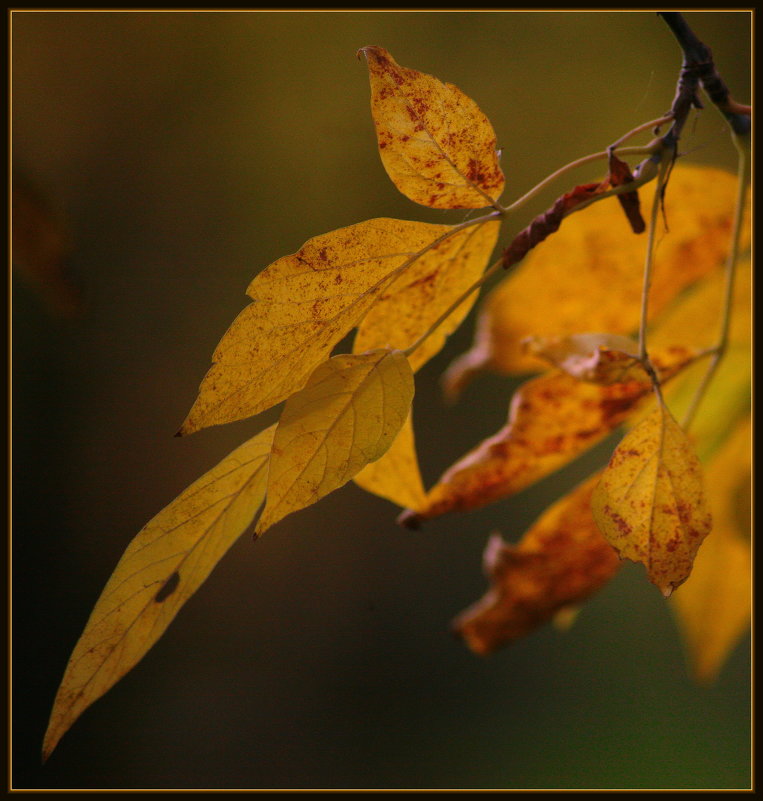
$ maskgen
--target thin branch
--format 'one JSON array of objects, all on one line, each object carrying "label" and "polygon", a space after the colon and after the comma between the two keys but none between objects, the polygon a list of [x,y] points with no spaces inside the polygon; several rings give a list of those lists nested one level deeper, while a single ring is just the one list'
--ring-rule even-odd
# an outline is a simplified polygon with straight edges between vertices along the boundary
[{"label": "thin branch", "polygon": [[683,426],[686,431],[694,419],[703,398],[716,372],[728,346],[733,300],[736,266],[738,259],[740,241],[746,203],[746,196],[749,183],[746,142],[740,142],[735,138],[739,154],[738,171],[739,176],[737,197],[732,232],[731,246],[726,265],[723,295],[723,309],[718,340],[712,351],[712,358],[684,417]]},{"label": "thin branch", "polygon": [[[743,136],[749,134],[751,129],[751,107],[737,103],[731,96],[728,88],[715,67],[711,49],[696,36],[680,12],[658,12],[670,29],[681,47],[683,54],[682,78],[689,88],[692,84],[700,83],[707,96],[726,118],[735,134]],[[698,109],[702,107],[694,89],[692,102]]]}]

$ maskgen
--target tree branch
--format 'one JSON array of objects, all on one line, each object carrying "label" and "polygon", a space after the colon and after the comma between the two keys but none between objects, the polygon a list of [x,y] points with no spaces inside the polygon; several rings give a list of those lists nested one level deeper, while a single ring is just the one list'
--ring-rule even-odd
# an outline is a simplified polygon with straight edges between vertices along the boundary
[{"label": "tree branch", "polygon": [[[715,67],[711,50],[694,33],[680,12],[658,12],[673,33],[681,48],[684,56],[676,94],[672,109],[676,116],[675,133],[677,139],[691,105],[701,109],[702,106],[696,94],[697,85],[701,85],[708,97],[726,118],[736,135],[749,135],[751,128],[751,111],[749,106],[742,105],[733,100],[728,88]],[[683,117],[679,118],[679,107]]]}]

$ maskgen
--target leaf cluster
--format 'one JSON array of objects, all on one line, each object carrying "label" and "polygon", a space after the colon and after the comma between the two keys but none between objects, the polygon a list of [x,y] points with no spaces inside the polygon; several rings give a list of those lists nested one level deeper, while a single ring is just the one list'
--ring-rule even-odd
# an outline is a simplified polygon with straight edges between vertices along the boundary
[{"label": "leaf cluster", "polygon": [[[749,617],[749,596],[741,589],[750,558],[737,508],[727,499],[747,481],[749,330],[744,324],[750,270],[736,284],[727,377],[709,386],[692,436],[673,416],[697,381],[685,381],[713,349],[702,337],[717,308],[719,269],[728,255],[736,182],[724,172],[678,164],[668,183],[646,184],[667,160],[664,142],[637,150],[648,158],[634,171],[610,149],[604,179],[572,190],[512,240],[491,265],[502,222],[522,206],[500,204],[505,182],[493,127],[474,101],[455,86],[399,64],[381,46],[361,49],[369,68],[372,112],[381,162],[397,188],[414,202],[436,209],[488,209],[453,226],[378,217],[312,238],[295,253],[277,260],[257,275],[246,290],[250,300],[222,338],[179,435],[253,416],[282,403],[279,421],[247,441],[182,493],[140,531],[118,564],[75,647],[56,699],[43,750],[46,757],[78,716],[140,660],[238,536],[256,520],[256,536],[350,481],[402,507],[401,522],[412,527],[450,512],[462,512],[509,497],[557,470],[623,425],[631,426],[606,467],[552,505],[514,546],[495,534],[488,541],[483,564],[491,586],[483,599],[457,617],[453,626],[475,652],[488,653],[575,609],[615,574],[623,557],[641,562],[665,596],[688,580],[702,541],[713,531],[714,558],[702,560],[675,604],[701,677],[712,677]],[[475,343],[444,375],[445,390],[455,397],[466,382],[488,368],[506,374],[535,373],[512,396],[506,425],[456,462],[426,491],[419,471],[411,412],[416,372],[439,352],[474,304],[478,290],[492,274],[521,262],[488,296],[479,313]],[[642,200],[664,211],[652,238],[658,240],[658,267],[650,281],[648,314],[644,314]],[[723,582],[721,612],[706,612],[708,589],[729,569],[741,580]],[[334,354],[334,348],[353,331],[352,353]],[[724,478],[704,487],[702,467]]]}]

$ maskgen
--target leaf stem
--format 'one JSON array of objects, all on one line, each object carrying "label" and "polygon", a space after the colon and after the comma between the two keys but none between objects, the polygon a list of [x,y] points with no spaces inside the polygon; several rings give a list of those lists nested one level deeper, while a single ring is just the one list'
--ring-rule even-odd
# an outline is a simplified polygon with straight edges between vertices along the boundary
[{"label": "leaf stem", "polygon": [[[582,157],[563,166],[547,177],[513,203],[502,210],[506,214],[511,213],[519,209],[545,189],[551,183],[566,173],[576,168],[595,161],[608,158],[610,154],[609,149]],[[624,148],[617,152],[621,155],[638,155],[649,154],[654,151],[649,147],[638,148]],[[627,138],[634,132],[629,132],[623,139]]]},{"label": "leaf stem", "polygon": [[[649,129],[655,129],[673,120],[673,115],[671,112],[661,117],[645,123],[641,124],[625,134],[609,146],[608,151],[613,151],[626,141],[639,133]],[[628,151],[622,150],[621,154],[625,153]]]},{"label": "leaf stem", "polygon": [[688,431],[707,389],[711,382],[727,349],[732,311],[735,278],[746,200],[747,189],[749,185],[748,160],[749,137],[732,136],[738,151],[738,189],[733,223],[730,249],[726,264],[723,294],[723,307],[718,340],[716,345],[711,349],[712,357],[707,369],[697,389],[683,420],[683,428]]},{"label": "leaf stem", "polygon": [[662,406],[663,402],[658,376],[648,356],[646,334],[648,315],[649,294],[651,286],[654,261],[654,249],[657,221],[667,174],[673,162],[674,150],[666,149],[662,155],[658,171],[656,188],[651,210],[649,225],[644,267],[641,304],[641,312],[639,330],[639,345],[638,358],[652,379],[656,396]]}]

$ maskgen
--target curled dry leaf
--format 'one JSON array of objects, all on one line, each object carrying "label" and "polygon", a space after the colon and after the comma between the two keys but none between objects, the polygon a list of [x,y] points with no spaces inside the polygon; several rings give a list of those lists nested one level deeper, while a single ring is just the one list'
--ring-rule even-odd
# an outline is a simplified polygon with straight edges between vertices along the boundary
[{"label": "curled dry leaf", "polygon": [[[618,194],[617,198],[630,224],[632,230],[635,234],[644,233],[646,226],[640,210],[640,199],[637,191]],[[611,186],[620,186],[633,181],[633,176],[627,163],[619,159],[612,150],[609,156],[609,182]]]},{"label": "curled dry leaf", "polygon": [[621,383],[631,380],[645,381],[647,377],[636,356],[638,352],[638,344],[630,338],[617,335],[593,333],[556,337],[527,337],[521,342],[525,352],[543,360],[578,379],[602,384]]},{"label": "curled dry leaf", "polygon": [[229,548],[251,523],[265,496],[268,464],[275,426],[271,426],[235,450],[214,468],[191,485],[147,524],[131,542],[105,587],[72,654],[57,694],[43,746],[43,757],[47,758],[64,734],[85,709],[105,693],[136,664],[162,635],[179,610],[201,584]]},{"label": "curled dry leaf", "polygon": [[[652,384],[647,378],[609,385],[582,382],[562,372],[552,372],[526,382],[515,393],[510,404],[508,424],[456,462],[428,492],[425,504],[414,510],[406,510],[399,519],[402,524],[415,527],[422,521],[450,512],[471,510],[514,494],[559,468],[598,442],[625,421],[640,401],[652,392]],[[661,379],[666,380],[683,368],[693,355],[685,349],[667,350],[653,357]]]},{"label": "curled dry leaf", "polygon": [[[529,337],[523,341],[527,351],[580,380],[605,385],[639,382],[644,383],[650,380],[647,371],[637,356],[638,346],[633,340],[622,336],[603,334],[582,334],[563,337]],[[696,348],[680,345],[669,345],[652,353],[650,359],[653,367],[667,380],[697,359],[700,353]]]},{"label": "curled dry leaf", "polygon": [[549,620],[562,620],[582,602],[607,582],[618,570],[620,562],[614,550],[600,533],[590,511],[591,495],[599,477],[598,473],[546,510],[526,533],[517,546],[507,545],[499,535],[493,535],[488,542],[484,556],[484,567],[492,586],[484,597],[454,620],[453,627],[475,653],[486,654],[529,633]]},{"label": "curled dry leaf", "polygon": [[504,189],[504,177],[499,165],[495,134],[489,121],[474,101],[452,84],[444,83],[433,76],[400,66],[383,47],[369,46],[359,50],[366,55],[371,85],[371,105],[381,159],[387,173],[398,189],[413,201],[433,208],[448,209],[485,207],[496,201]]},{"label": "curled dry leaf", "polygon": [[[643,275],[644,239],[633,235],[614,197],[596,203],[566,220],[557,233],[528,254],[523,263],[488,295],[479,313],[473,347],[454,362],[444,377],[445,388],[455,395],[476,374],[487,369],[507,374],[543,370],[542,363],[522,351],[521,342],[527,336],[562,336],[590,330],[629,335],[638,329]],[[673,171],[665,201],[668,230],[661,221],[657,236],[656,260],[650,298],[650,318],[654,320],[683,289],[722,266],[727,253],[737,185],[735,175],[709,167],[678,165]],[[652,201],[654,187],[650,185],[641,188],[649,205]],[[749,243],[749,225],[745,239]]]},{"label": "curled dry leaf", "polygon": [[275,432],[268,480],[266,504],[255,531],[260,534],[288,514],[312,504],[350,480],[368,464],[378,459],[388,450],[409,415],[414,389],[413,374],[405,355],[400,351],[380,349],[363,354],[336,356],[319,366],[310,377],[304,389],[290,398],[285,405]]},{"label": "curled dry leaf", "polygon": [[688,578],[697,550],[710,531],[712,523],[704,492],[701,466],[688,437],[664,405],[658,404],[651,414],[625,436],[615,451],[593,495],[592,506],[594,517],[604,535],[622,557],[644,564],[650,580],[667,596]]},{"label": "curled dry leaf", "polygon": [[691,576],[672,596],[671,602],[686,644],[689,663],[695,679],[701,683],[709,683],[715,679],[724,661],[747,629],[751,618],[752,592],[751,526],[751,421],[748,417],[738,421],[732,434],[710,461],[706,469],[707,495],[713,518],[713,529],[696,556]]},{"label": "curled dry leaf", "polygon": [[387,499],[404,508],[418,509],[423,503],[426,495],[421,476],[416,453],[411,413],[387,452],[379,459],[369,464],[354,477],[355,483],[366,491]]},{"label": "curled dry leaf", "polygon": [[[208,426],[246,418],[273,406],[302,388],[314,368],[327,358],[332,348],[363,319],[365,314],[401,273],[416,263],[422,271],[451,257],[448,249],[436,251],[441,239],[453,231],[451,226],[377,218],[310,239],[297,253],[281,258],[262,271],[249,285],[247,293],[254,301],[239,314],[213,353],[213,364],[201,384],[199,395],[178,434],[186,435]],[[452,258],[456,267],[461,265],[456,257]]]}]

